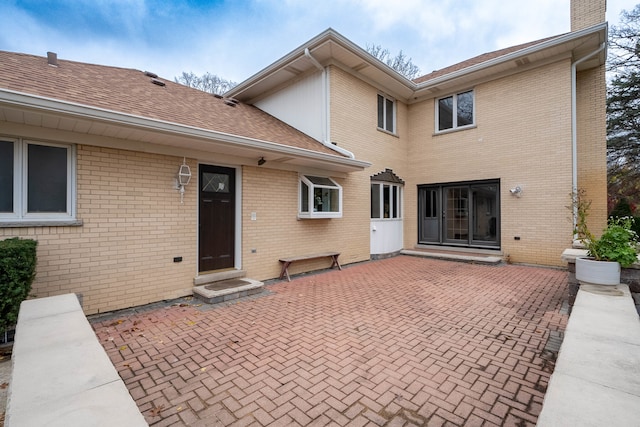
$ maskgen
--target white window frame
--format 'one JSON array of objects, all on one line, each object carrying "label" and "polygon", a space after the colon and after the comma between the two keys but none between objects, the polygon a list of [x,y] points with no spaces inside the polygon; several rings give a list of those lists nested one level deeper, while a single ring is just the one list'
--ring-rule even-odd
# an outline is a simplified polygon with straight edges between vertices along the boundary
[{"label": "white window frame", "polygon": [[[435,99],[435,133],[444,133],[462,129],[471,128],[476,126],[476,110],[475,89],[467,89],[455,93],[440,97]],[[473,118],[472,123],[466,125],[458,126],[457,122],[458,118],[457,110],[458,102],[458,95],[471,93],[473,102],[472,111],[472,116]],[[442,129],[439,128],[439,116],[440,110],[439,106],[440,100],[452,97],[453,102],[452,111],[452,128]]]},{"label": "white window frame", "polygon": [[[76,147],[72,144],[56,143],[16,138],[0,138],[2,141],[13,142],[14,148],[13,198],[13,212],[0,212],[0,226],[15,223],[20,223],[36,225],[42,224],[75,221],[76,215]],[[28,202],[28,149],[30,145],[45,146],[63,148],[67,150],[66,157],[67,170],[66,191],[66,212],[27,212]]]},{"label": "white window frame", "polygon": [[[383,109],[382,115],[383,119],[383,127],[379,126],[379,122],[377,125],[378,130],[390,133],[395,135],[397,126],[396,121],[397,103],[395,99],[384,94],[378,92],[376,100],[376,113],[377,111],[376,121],[378,121],[378,117],[380,113],[379,109],[380,107],[379,100],[381,97],[383,101],[382,105]],[[392,110],[390,114],[392,115],[392,129],[386,129],[387,122],[387,118],[389,113],[387,110],[387,101],[390,101],[392,104]]]},{"label": "white window frame", "polygon": [[[338,218],[342,218],[343,194],[342,187],[332,179],[328,177],[315,174],[300,174],[298,182],[298,218],[305,219]],[[338,192],[338,209],[335,211],[318,211],[313,208],[315,189],[325,189]],[[307,206],[304,211],[302,194],[303,190],[303,184],[307,186]],[[326,185],[314,183],[309,177],[314,178],[315,177],[328,180],[331,183]]]},{"label": "white window frame", "polygon": [[[378,189],[379,193],[378,198],[378,209],[379,207],[378,217],[373,217],[373,198],[371,201],[371,220],[398,220],[402,219],[403,211],[402,207],[403,197],[403,184],[380,181],[371,181],[372,194],[373,192],[374,185],[378,185]],[[389,197],[392,203],[393,199],[393,189],[396,188],[397,194],[397,198],[396,202],[393,206],[389,205],[389,216],[385,217],[384,198],[384,187],[389,187]]]}]

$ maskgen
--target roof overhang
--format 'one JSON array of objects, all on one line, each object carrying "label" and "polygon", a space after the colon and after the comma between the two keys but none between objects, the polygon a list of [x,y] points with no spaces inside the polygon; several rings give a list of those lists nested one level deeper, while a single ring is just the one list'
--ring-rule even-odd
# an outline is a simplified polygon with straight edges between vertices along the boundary
[{"label": "roof overhang", "polygon": [[253,103],[266,93],[268,93],[301,75],[316,70],[316,65],[306,54],[307,48],[309,53],[321,66],[336,65],[375,85],[394,97],[407,99],[412,95],[415,85],[409,80],[384,63],[375,58],[367,52],[337,32],[330,28],[294,50],[276,62],[252,76],[229,91],[224,95],[233,97],[247,103]]},{"label": "roof overhang", "polygon": [[[407,103],[412,103],[437,96],[436,94],[525,70],[546,63],[569,57],[573,62],[594,51],[607,41],[607,22],[581,30],[558,36],[526,48],[416,84],[379,60],[332,29],[327,30],[294,50],[276,62],[252,76],[229,91],[227,95],[251,104],[301,75],[315,71],[316,67],[314,60],[322,66],[336,65],[392,96]],[[579,65],[578,71],[604,64],[606,60],[606,50]],[[307,49],[312,58],[306,54]]]},{"label": "roof overhang", "polygon": [[[153,151],[153,147],[158,147],[158,152],[211,153],[245,164],[254,165],[261,156],[269,162],[268,167],[295,170],[321,170],[339,173],[346,173],[364,170],[371,163],[346,157],[337,153],[333,155],[262,140],[255,139],[128,114],[9,90],[0,88],[0,120],[11,124],[53,130],[66,133],[95,137],[82,139],[88,145],[103,145],[99,141],[115,140],[121,142],[118,147],[130,150]],[[160,147],[172,147],[169,151]]]},{"label": "roof overhang", "polygon": [[[425,81],[415,86],[415,90],[409,102],[416,102],[423,99],[427,99],[455,89],[476,84],[512,74],[562,59],[568,59],[574,62],[592,53],[607,43],[607,35],[608,27],[607,22],[575,32],[568,33],[516,51],[446,74]],[[605,64],[607,55],[606,49],[602,49],[598,54],[579,64],[576,70],[581,71]]]}]

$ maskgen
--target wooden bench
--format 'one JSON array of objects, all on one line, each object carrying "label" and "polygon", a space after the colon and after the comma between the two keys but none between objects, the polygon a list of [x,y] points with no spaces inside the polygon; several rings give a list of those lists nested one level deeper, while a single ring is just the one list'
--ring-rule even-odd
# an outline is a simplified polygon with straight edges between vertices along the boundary
[{"label": "wooden bench", "polygon": [[290,281],[290,278],[288,270],[289,266],[294,262],[329,257],[333,260],[330,268],[337,266],[340,271],[342,269],[338,261],[338,258],[340,254],[339,252],[322,252],[324,253],[319,253],[300,256],[294,257],[282,258],[278,260],[282,263],[282,267],[280,277],[281,280],[286,276],[287,280]]}]

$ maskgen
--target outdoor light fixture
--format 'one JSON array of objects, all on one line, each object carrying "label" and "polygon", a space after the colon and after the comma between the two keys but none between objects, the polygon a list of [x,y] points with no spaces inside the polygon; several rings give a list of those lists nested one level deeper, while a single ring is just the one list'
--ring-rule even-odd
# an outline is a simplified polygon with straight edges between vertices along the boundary
[{"label": "outdoor light fixture", "polygon": [[177,176],[177,184],[179,187],[181,198],[181,205],[184,201],[185,186],[189,184],[192,175],[189,167],[186,163],[186,160],[183,156],[183,163],[180,167]]},{"label": "outdoor light fixture", "polygon": [[514,196],[519,198],[520,196],[521,198],[522,191],[522,187],[519,185],[517,185],[517,186],[511,189],[510,188],[510,193]]},{"label": "outdoor light fixture", "polygon": [[266,162],[267,161],[263,158],[265,157],[261,157],[258,161],[258,165],[261,166],[265,164]]}]

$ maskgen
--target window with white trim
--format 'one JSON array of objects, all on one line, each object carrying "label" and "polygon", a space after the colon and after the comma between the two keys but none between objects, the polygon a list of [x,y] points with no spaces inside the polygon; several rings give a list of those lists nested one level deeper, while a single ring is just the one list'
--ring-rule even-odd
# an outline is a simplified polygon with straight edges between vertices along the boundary
[{"label": "window with white trim", "polygon": [[396,113],[395,100],[380,94],[377,95],[378,121],[377,127],[386,131],[393,133],[395,133],[395,119]]},{"label": "window with white trim", "polygon": [[1,138],[0,143],[0,222],[41,221],[55,221],[72,220],[75,216],[75,179],[74,146],[70,145],[39,142],[19,139],[11,139]]},{"label": "window with white trim", "polygon": [[385,183],[371,183],[371,219],[398,219],[402,218],[401,206],[402,206],[402,184]]},{"label": "window with white trim", "polygon": [[445,97],[437,99],[436,104],[436,124],[438,132],[467,127],[475,124],[474,118],[475,112],[474,91],[470,90]]},{"label": "window with white trim", "polygon": [[299,184],[299,208],[298,217],[303,218],[342,218],[342,187],[330,178],[307,175],[300,175]]}]

